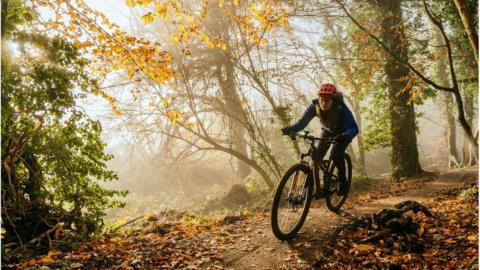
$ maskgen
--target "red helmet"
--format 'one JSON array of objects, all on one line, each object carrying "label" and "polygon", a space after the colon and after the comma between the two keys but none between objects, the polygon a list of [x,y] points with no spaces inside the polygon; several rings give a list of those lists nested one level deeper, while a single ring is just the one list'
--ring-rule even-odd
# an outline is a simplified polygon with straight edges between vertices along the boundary
[{"label": "red helmet", "polygon": [[317,91],[318,96],[322,97],[331,98],[335,98],[337,95],[337,90],[335,85],[331,83],[323,83]]}]

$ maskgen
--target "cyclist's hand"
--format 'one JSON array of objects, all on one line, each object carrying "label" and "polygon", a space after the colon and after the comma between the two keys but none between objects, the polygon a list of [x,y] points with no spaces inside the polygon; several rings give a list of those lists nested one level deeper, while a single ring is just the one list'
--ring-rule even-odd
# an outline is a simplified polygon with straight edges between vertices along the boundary
[{"label": "cyclist's hand", "polygon": [[340,143],[349,142],[350,140],[350,139],[347,135],[343,134],[339,135],[338,134],[335,138],[335,141]]},{"label": "cyclist's hand", "polygon": [[290,127],[285,127],[281,129],[282,135],[291,135],[291,132]]}]

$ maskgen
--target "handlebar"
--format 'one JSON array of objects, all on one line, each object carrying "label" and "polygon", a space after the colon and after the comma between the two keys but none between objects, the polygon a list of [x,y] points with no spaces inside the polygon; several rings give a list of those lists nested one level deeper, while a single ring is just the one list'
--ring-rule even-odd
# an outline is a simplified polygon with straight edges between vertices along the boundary
[{"label": "handlebar", "polygon": [[327,143],[334,143],[336,142],[334,138],[324,138],[316,137],[311,135],[307,135],[311,132],[307,131],[302,131],[298,132],[293,132],[285,136],[289,136],[292,140],[295,140],[297,137],[309,140],[313,142],[316,141],[321,141]]}]

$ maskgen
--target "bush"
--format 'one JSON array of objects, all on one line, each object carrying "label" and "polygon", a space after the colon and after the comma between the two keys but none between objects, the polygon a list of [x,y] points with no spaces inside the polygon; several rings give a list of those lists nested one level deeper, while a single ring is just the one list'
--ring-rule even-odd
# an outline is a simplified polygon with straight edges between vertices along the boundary
[{"label": "bush", "polygon": [[270,192],[268,188],[260,178],[254,174],[252,174],[244,180],[243,183],[236,183],[229,187],[227,191],[213,196],[209,196],[207,203],[203,206],[201,211],[207,213],[214,211],[219,211],[224,210],[228,211],[243,212],[250,210],[253,211],[263,209],[266,203],[271,199]]},{"label": "bush", "polygon": [[471,188],[465,189],[460,192],[458,196],[458,198],[462,201],[466,202],[471,201],[477,201],[478,195],[478,187],[473,187]]},{"label": "bush", "polygon": [[[2,68],[1,78],[2,92],[1,101],[2,163],[1,171],[2,207],[2,255],[4,260],[14,259],[17,253],[7,254],[9,250],[22,250],[26,248],[44,252],[51,248],[66,248],[70,243],[90,237],[101,232],[106,208],[123,205],[113,197],[124,196],[126,192],[105,189],[100,182],[117,180],[116,173],[107,169],[106,162],[113,157],[105,152],[105,144],[101,138],[102,127],[99,122],[91,119],[75,103],[77,99],[85,96],[95,85],[85,70],[87,62],[79,56],[77,49],[71,44],[61,38],[48,37],[40,33],[21,32],[14,27],[8,36],[2,37],[2,42],[15,39],[17,43],[30,49],[21,52],[20,56],[8,54],[8,50],[2,50],[1,64]],[[8,7],[8,11],[28,10],[20,6],[21,1],[13,1]],[[34,57],[28,53],[34,49],[43,57]],[[12,25],[18,22],[8,22]]]}]

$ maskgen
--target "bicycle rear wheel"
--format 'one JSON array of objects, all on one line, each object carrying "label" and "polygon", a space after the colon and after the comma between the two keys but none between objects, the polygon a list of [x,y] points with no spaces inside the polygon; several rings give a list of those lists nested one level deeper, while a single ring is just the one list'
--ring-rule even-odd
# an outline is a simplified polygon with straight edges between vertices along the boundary
[{"label": "bicycle rear wheel", "polygon": [[312,170],[305,163],[298,163],[289,169],[282,178],[276,189],[273,201],[271,215],[271,220],[272,230],[275,236],[280,240],[289,240],[295,237],[305,221],[311,203],[313,186]]},{"label": "bicycle rear wheel", "polygon": [[340,186],[340,182],[338,176],[338,170],[332,161],[331,166],[329,170],[332,173],[324,179],[326,198],[326,202],[327,208],[333,212],[338,212],[345,202],[348,196],[350,188],[352,176],[352,165],[350,156],[348,154],[344,153],[345,166],[345,170],[347,182],[346,192],[343,196],[339,196],[338,193]]}]

